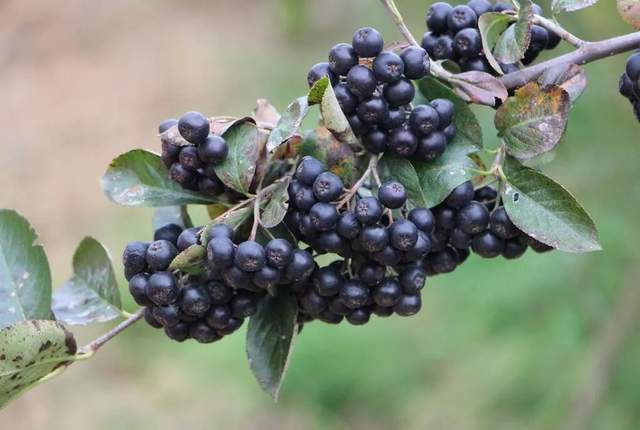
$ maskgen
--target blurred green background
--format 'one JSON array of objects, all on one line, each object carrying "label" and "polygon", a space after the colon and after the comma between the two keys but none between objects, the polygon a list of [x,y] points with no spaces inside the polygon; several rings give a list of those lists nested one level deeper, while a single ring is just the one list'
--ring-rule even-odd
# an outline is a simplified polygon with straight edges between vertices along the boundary
[{"label": "blurred green background", "polygon": [[[142,324],[113,341],[92,360],[74,365],[63,376],[28,393],[0,413],[0,429],[171,429],[175,428],[280,429],[640,429],[639,239],[640,200],[638,123],[634,121],[629,103],[616,93],[625,55],[587,66],[590,86],[571,114],[568,134],[546,172],[569,188],[593,216],[600,229],[604,251],[588,255],[530,254],[515,262],[483,261],[475,256],[454,274],[429,280],[422,312],[415,318],[376,319],[365,327],[308,325],[299,339],[279,404],[273,404],[252,379],[245,358],[242,333],[215,345],[176,344]],[[281,109],[306,90],[305,73],[314,62],[324,61],[332,44],[350,40],[353,30],[366,24],[381,28],[388,42],[400,38],[376,0],[90,1],[5,0],[0,3],[0,127],[3,131],[0,159],[0,206],[15,208],[34,223],[49,253],[57,286],[69,275],[73,248],[87,233],[105,242],[120,266],[119,255],[128,240],[151,238],[150,210],[120,208],[110,204],[100,191],[99,177],[113,157],[136,146],[158,151],[156,128],[160,120],[194,109],[213,115],[242,115],[250,112],[259,96],[268,99]],[[567,28],[586,39],[600,39],[632,30],[617,17],[614,1],[606,0],[585,11],[560,16]],[[397,0],[410,28],[420,38],[429,1]],[[495,145],[491,109],[478,108],[488,145]],[[76,330],[81,343],[110,327],[105,326]]]}]

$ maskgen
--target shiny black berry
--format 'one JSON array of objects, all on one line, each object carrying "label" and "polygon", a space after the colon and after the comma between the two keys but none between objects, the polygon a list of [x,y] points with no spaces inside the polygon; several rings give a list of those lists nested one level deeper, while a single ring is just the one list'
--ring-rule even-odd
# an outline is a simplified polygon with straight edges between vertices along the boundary
[{"label": "shiny black berry", "polygon": [[399,181],[388,181],[381,185],[378,191],[378,199],[384,206],[390,209],[399,209],[404,205],[407,199],[407,193],[405,188]]},{"label": "shiny black berry", "polygon": [[346,280],[343,284],[340,290],[339,295],[340,299],[345,306],[350,309],[356,309],[365,305],[369,298],[369,289],[362,281],[356,280]]},{"label": "shiny black berry", "polygon": [[146,255],[149,244],[147,243],[136,241],[137,242],[132,242],[127,245],[123,253],[123,263],[125,271],[125,277],[128,281],[135,275],[142,272],[147,268]]},{"label": "shiny black berry", "polygon": [[407,78],[413,80],[421,79],[428,74],[430,67],[430,63],[427,51],[423,48],[415,46],[409,46],[403,50],[400,56],[404,64],[404,73]]},{"label": "shiny black berry", "polygon": [[212,240],[214,238],[227,238],[233,241],[234,237],[234,230],[229,226],[225,224],[220,223],[214,225],[209,229],[208,234],[208,240]]},{"label": "shiny black berry", "polygon": [[355,309],[345,316],[349,323],[353,325],[363,325],[367,323],[370,319],[370,311],[365,308],[358,308],[360,309]]},{"label": "shiny black berry", "polygon": [[231,317],[232,317],[232,312],[229,306],[220,305],[222,306],[215,306],[211,308],[205,318],[206,323],[211,327],[215,329],[222,329],[227,326]]},{"label": "shiny black berry", "polygon": [[449,15],[452,11],[452,7],[448,3],[442,2],[435,2],[429,9],[427,13],[426,20],[426,24],[429,29],[434,32],[438,33],[442,33],[447,31],[447,24]]},{"label": "shiny black berry", "polygon": [[343,282],[343,278],[338,269],[331,266],[326,266],[315,271],[312,277],[312,283],[315,290],[320,296],[327,297],[334,296],[339,293],[341,286]]},{"label": "shiny black berry", "polygon": [[329,68],[337,75],[346,76],[351,68],[358,64],[358,56],[351,45],[344,43],[339,43],[332,48],[329,53]]},{"label": "shiny black berry", "polygon": [[472,201],[466,205],[458,212],[457,219],[458,227],[463,231],[469,234],[476,234],[485,231],[489,225],[490,215],[485,205],[482,204],[476,201]]},{"label": "shiny black berry", "polygon": [[179,120],[171,118],[173,119],[168,119],[159,124],[158,129],[158,133],[162,134],[171,128],[177,125]]},{"label": "shiny black berry", "polygon": [[235,253],[234,264],[241,269],[247,272],[258,272],[266,263],[265,251],[262,245],[254,241],[246,241],[238,245]]},{"label": "shiny black berry", "polygon": [[404,127],[391,131],[388,140],[388,150],[395,155],[402,157],[409,157],[415,154],[418,143],[417,139],[413,131]]},{"label": "shiny black berry", "polygon": [[421,307],[421,298],[420,294],[403,294],[397,304],[393,306],[393,309],[396,314],[402,316],[411,316],[416,314],[420,311]]},{"label": "shiny black berry", "polygon": [[161,271],[167,269],[172,261],[177,256],[178,252],[175,246],[171,242],[164,240],[159,240],[151,243],[148,248],[146,254],[146,262],[149,268],[154,271]]},{"label": "shiny black berry", "polygon": [[328,305],[328,301],[325,297],[321,296],[313,289],[308,289],[299,299],[300,306],[305,312],[312,315],[316,315],[325,310]]},{"label": "shiny black berry", "polygon": [[629,57],[626,63],[626,74],[632,82],[637,82],[640,78],[640,52],[637,52]]},{"label": "shiny black berry", "polygon": [[520,230],[514,225],[508,216],[506,211],[503,207],[499,207],[492,212],[490,218],[490,228],[491,232],[497,236],[502,239],[513,239],[520,235]]},{"label": "shiny black berry", "polygon": [[205,288],[196,284],[191,285],[187,285],[181,289],[180,308],[186,315],[196,317],[203,317],[208,311],[211,305],[211,300]]},{"label": "shiny black berry", "polygon": [[449,230],[453,229],[456,225],[456,211],[448,206],[442,205],[433,208],[433,214],[436,220],[436,226],[445,230]]},{"label": "shiny black berry", "polygon": [[418,228],[410,221],[401,219],[394,222],[389,228],[389,239],[392,246],[400,251],[407,251],[415,245],[418,239]]},{"label": "shiny black berry", "polygon": [[316,231],[328,231],[335,228],[339,216],[335,206],[329,203],[318,202],[310,209],[309,214],[311,222]]},{"label": "shiny black berry", "polygon": [[383,212],[383,208],[379,200],[373,197],[365,197],[360,199],[356,205],[355,212],[356,217],[359,222],[365,225],[370,225],[374,224],[378,222],[382,216]]},{"label": "shiny black berry", "polygon": [[235,252],[235,246],[229,238],[223,237],[219,237],[209,241],[207,248],[207,258],[211,266],[217,269],[224,269],[229,267],[233,264]]},{"label": "shiny black berry", "polygon": [[463,29],[468,28],[472,28],[477,26],[477,16],[473,9],[468,6],[464,5],[459,5],[454,7],[451,11],[448,16],[447,23],[447,27],[451,32],[456,33]]},{"label": "shiny black berry", "polygon": [[414,294],[418,292],[424,288],[426,281],[426,274],[424,270],[418,267],[409,267],[400,273],[399,279],[402,289],[405,294]]},{"label": "shiny black berry", "polygon": [[402,287],[396,278],[385,278],[378,286],[372,290],[372,296],[375,303],[384,307],[391,307],[398,303],[402,296]]},{"label": "shiny black berry", "polygon": [[200,233],[202,229],[201,227],[195,227],[183,230],[181,234],[177,238],[176,244],[179,251],[183,251],[193,245],[200,243]]},{"label": "shiny black berry", "polygon": [[228,154],[228,146],[226,142],[222,137],[210,134],[202,144],[198,146],[198,155],[203,162],[208,163],[217,164],[225,160]]},{"label": "shiny black berry", "polygon": [[318,175],[325,171],[324,166],[320,161],[313,157],[309,156],[304,156],[296,168],[295,177],[302,185],[312,186]]},{"label": "shiny black berry", "polygon": [[338,83],[338,78],[335,74],[330,68],[329,63],[324,62],[322,63],[318,63],[313,66],[308,73],[307,78],[308,87],[312,87],[317,81],[326,76],[329,78],[331,85],[334,85]]},{"label": "shiny black berry", "polygon": [[377,86],[377,84],[375,76],[371,70],[365,66],[361,65],[357,65],[350,70],[347,75],[346,81],[348,89],[355,95],[363,99],[368,98],[372,96]]},{"label": "shiny black berry", "polygon": [[437,273],[449,273],[455,270],[458,264],[458,256],[455,250],[450,247],[446,247],[445,249],[439,252],[429,255],[429,261],[433,269]]},{"label": "shiny black berry", "polygon": [[410,211],[408,215],[408,219],[415,224],[417,228],[425,233],[429,234],[434,231],[435,225],[435,219],[432,213],[429,209],[425,208],[415,208]]},{"label": "shiny black berry", "polygon": [[203,321],[199,321],[191,324],[189,329],[189,333],[190,337],[200,343],[206,344],[214,342],[222,338],[222,336],[216,332],[213,328],[208,325]]},{"label": "shiny black berry", "polygon": [[132,277],[129,281],[129,291],[133,298],[135,302],[141,306],[147,306],[151,304],[146,292],[147,290],[148,278],[146,274],[140,273]]},{"label": "shiny black berry", "polygon": [[386,83],[394,82],[400,79],[404,73],[404,63],[401,57],[394,53],[385,51],[381,53],[374,59],[372,67],[375,76],[378,81]]},{"label": "shiny black berry", "polygon": [[209,120],[202,114],[198,112],[187,112],[179,119],[178,126],[179,133],[184,139],[193,144],[198,145],[204,142],[207,138],[210,132],[210,127]]},{"label": "shiny black berry", "polygon": [[526,252],[528,245],[522,241],[515,239],[505,240],[503,251],[502,249],[502,256],[506,259],[516,259],[523,255]]},{"label": "shiny black berry", "polygon": [[339,104],[341,109],[345,115],[350,115],[354,113],[358,104],[358,100],[356,96],[350,91],[345,83],[340,83],[334,88],[334,92]]},{"label": "shiny black berry", "polygon": [[375,154],[379,154],[384,152],[388,149],[387,142],[387,135],[384,131],[377,129],[373,129],[368,132],[362,137],[362,142],[366,150],[371,153]]},{"label": "shiny black berry", "polygon": [[442,132],[435,131],[425,136],[419,138],[416,150],[414,154],[414,158],[420,161],[431,161],[440,157],[446,150],[447,140],[445,136]]},{"label": "shiny black berry", "polygon": [[454,105],[450,100],[442,98],[431,100],[430,105],[436,110],[439,119],[438,123],[439,129],[443,130],[444,129],[449,126],[452,122],[455,110]]},{"label": "shiny black berry", "polygon": [[412,130],[419,136],[425,136],[438,129],[439,123],[439,116],[437,111],[431,105],[419,105],[414,108],[409,118],[409,123]]},{"label": "shiny black berry", "polygon": [[352,46],[358,56],[366,58],[375,57],[382,51],[384,44],[383,38],[379,31],[370,27],[365,27],[356,31],[353,36]]},{"label": "shiny black berry", "polygon": [[311,208],[317,201],[312,188],[305,186],[300,186],[297,190],[294,196],[294,202],[296,207],[300,210],[304,212],[308,212]]},{"label": "shiny black berry", "polygon": [[158,272],[151,275],[148,280],[146,288],[146,295],[153,303],[160,306],[173,303],[178,299],[179,290],[176,278],[171,272]]},{"label": "shiny black berry", "polygon": [[361,226],[354,212],[348,211],[341,214],[336,226],[336,230],[340,236],[348,240],[352,240],[358,237],[361,230]]},{"label": "shiny black berry", "polygon": [[170,326],[166,326],[164,329],[166,335],[171,339],[177,342],[183,342],[189,338],[189,334],[190,328],[189,323],[185,322],[179,322]]},{"label": "shiny black berry", "polygon": [[257,309],[257,303],[256,296],[250,293],[239,293],[232,299],[231,304],[231,308],[233,316],[237,318],[245,318],[251,316],[256,313]]},{"label": "shiny black berry", "polygon": [[363,123],[371,125],[381,123],[388,115],[388,105],[384,98],[376,96],[365,100],[364,100],[357,106],[356,111],[358,116]]},{"label": "shiny black berry", "polygon": [[383,266],[373,261],[365,261],[360,267],[358,271],[358,278],[368,286],[371,287],[378,285],[384,278],[386,273],[386,268]]},{"label": "shiny black berry", "polygon": [[461,249],[468,248],[471,243],[472,235],[465,232],[459,228],[454,228],[451,232],[449,236],[449,243],[456,248]]},{"label": "shiny black berry", "polygon": [[287,280],[294,282],[299,282],[306,281],[311,275],[313,271],[315,263],[313,258],[309,252],[297,249],[293,251],[293,256],[291,261],[287,267],[285,273]]},{"label": "shiny black berry", "polygon": [[432,49],[433,53],[433,57],[438,60],[455,60],[455,53],[453,45],[453,40],[450,36],[445,34],[437,38],[434,45]]},{"label": "shiny black berry", "polygon": [[461,57],[468,58],[473,58],[479,55],[482,50],[482,43],[479,31],[475,28],[464,28],[457,33],[453,40],[453,47],[456,54]]},{"label": "shiny black berry", "polygon": [[489,0],[470,0],[467,4],[475,13],[478,18],[485,13],[492,12],[493,6]]},{"label": "shiny black berry", "polygon": [[284,269],[291,261],[293,254],[293,247],[290,242],[284,239],[275,238],[266,244],[265,248],[265,252],[267,263],[271,266],[280,269]]},{"label": "shiny black berry", "polygon": [[474,189],[473,185],[471,181],[466,181],[460,185],[453,189],[453,190],[445,200],[445,203],[449,206],[453,208],[459,209],[466,205],[473,199],[474,195]]},{"label": "shiny black berry", "polygon": [[373,253],[380,251],[385,248],[389,242],[389,235],[386,229],[380,225],[369,225],[364,227],[360,235],[359,240],[364,250],[368,252]]},{"label": "shiny black berry", "polygon": [[179,163],[174,163],[169,170],[169,176],[173,181],[178,183],[184,186],[189,183],[194,179],[194,172],[187,169]]},{"label": "shiny black berry", "polygon": [[411,81],[405,78],[401,78],[396,82],[384,85],[383,95],[389,106],[392,108],[403,106],[411,103],[415,95],[415,88]]},{"label": "shiny black berry", "polygon": [[318,201],[325,202],[330,202],[338,199],[343,191],[343,182],[338,176],[330,172],[323,172],[315,179],[313,186],[313,192]]},{"label": "shiny black berry", "polygon": [[489,231],[485,231],[474,236],[471,243],[471,248],[475,253],[484,258],[494,258],[501,254],[504,248],[504,241]]}]

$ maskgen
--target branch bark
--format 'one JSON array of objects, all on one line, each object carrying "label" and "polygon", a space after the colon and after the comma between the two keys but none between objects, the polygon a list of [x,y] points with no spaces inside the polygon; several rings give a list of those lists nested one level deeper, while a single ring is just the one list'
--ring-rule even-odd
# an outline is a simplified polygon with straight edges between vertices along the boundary
[{"label": "branch bark", "polygon": [[78,355],[88,357],[92,355],[105,344],[119,334],[141,319],[144,316],[145,308],[141,308],[127,319],[122,322],[111,330],[80,349]]},{"label": "branch bark", "polygon": [[594,61],[640,48],[640,32],[636,32],[625,35],[604,40],[597,42],[587,42],[578,49],[572,52],[515,72],[504,75],[500,79],[507,89],[511,89],[523,86],[527,83],[534,80],[539,76],[547,69],[558,65],[573,64],[583,65]]}]

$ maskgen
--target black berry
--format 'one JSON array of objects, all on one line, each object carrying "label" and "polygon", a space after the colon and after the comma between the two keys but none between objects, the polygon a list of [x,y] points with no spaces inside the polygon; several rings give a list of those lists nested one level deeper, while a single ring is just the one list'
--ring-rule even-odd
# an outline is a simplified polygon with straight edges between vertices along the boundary
[{"label": "black berry", "polygon": [[147,297],[155,304],[160,306],[174,303],[178,297],[179,290],[175,276],[169,272],[158,272],[153,274],[149,277],[146,289]]},{"label": "black berry", "polygon": [[425,136],[438,129],[439,123],[439,116],[437,111],[430,105],[419,105],[414,108],[409,118],[409,123],[413,131],[420,136]]},{"label": "black berry", "polygon": [[203,162],[216,164],[225,160],[228,154],[228,146],[226,142],[222,137],[214,135],[209,135],[203,143],[198,148],[198,155]]},{"label": "black berry", "polygon": [[474,236],[471,243],[471,247],[474,252],[480,256],[486,258],[494,258],[501,254],[504,248],[504,241],[499,238],[489,231],[485,231]]},{"label": "black berry", "polygon": [[369,288],[362,282],[358,280],[349,280],[344,282],[340,290],[339,295],[340,299],[345,306],[350,309],[356,309],[365,305],[369,298]]},{"label": "black berry", "polygon": [[315,179],[313,186],[313,193],[318,200],[322,202],[330,202],[338,199],[343,191],[343,184],[341,179],[336,175],[330,172],[323,172]]},{"label": "black berry", "polygon": [[324,62],[322,63],[318,63],[313,66],[308,73],[307,78],[308,87],[312,87],[317,81],[326,76],[329,78],[331,85],[334,85],[338,83],[338,78],[330,68],[329,63]]},{"label": "black berry", "polygon": [[415,95],[415,87],[407,78],[400,78],[397,82],[384,85],[383,95],[388,104],[391,108],[403,106],[411,103]]},{"label": "black berry", "polygon": [[421,296],[418,294],[403,294],[397,304],[392,307],[395,313],[401,316],[411,316],[416,314],[420,311],[421,307]]},{"label": "black berry", "polygon": [[432,5],[429,9],[427,13],[426,20],[426,24],[431,31],[438,33],[447,32],[447,24],[449,15],[452,11],[452,7],[448,3],[442,2],[437,2]]},{"label": "black berry", "polygon": [[423,48],[411,45],[403,50],[400,56],[404,64],[404,73],[407,78],[413,80],[421,79],[428,74],[430,67],[430,63],[427,51]]},{"label": "black berry", "polygon": [[485,231],[489,225],[490,214],[486,207],[482,204],[476,201],[472,201],[463,207],[457,214],[457,219],[458,227],[463,231],[469,234],[476,234]]},{"label": "black berry", "polygon": [[267,263],[274,267],[282,270],[290,263],[293,255],[293,247],[290,242],[284,239],[277,239],[270,240],[265,247],[265,252]]},{"label": "black berry", "polygon": [[151,243],[148,248],[146,254],[146,260],[148,267],[155,271],[161,271],[167,269],[172,261],[176,257],[178,252],[175,246],[171,242],[164,240],[159,240]]},{"label": "black berry", "polygon": [[381,185],[378,191],[378,199],[384,206],[390,209],[398,209],[403,206],[407,199],[407,193],[405,187],[400,182],[394,181],[388,181]]},{"label": "black berry", "polygon": [[184,139],[193,144],[198,145],[204,142],[210,133],[210,127],[209,120],[202,114],[198,112],[187,112],[179,119],[178,126],[179,133]]},{"label": "black berry", "polygon": [[355,212],[356,217],[359,222],[365,225],[371,225],[377,223],[380,219],[383,212],[383,208],[379,200],[373,197],[365,197],[360,199],[356,205]]},{"label": "black berry", "polygon": [[336,44],[330,51],[329,56],[329,68],[337,75],[346,76],[351,68],[358,64],[358,56],[351,45],[344,43]]},{"label": "black berry", "polygon": [[368,58],[377,56],[382,51],[384,44],[383,37],[377,30],[370,27],[365,27],[358,30],[354,33],[352,44],[353,48],[358,56]]},{"label": "black berry", "polygon": [[449,206],[457,209],[461,208],[467,204],[473,199],[474,195],[474,189],[473,185],[471,181],[466,181],[454,189],[445,200],[445,203]]},{"label": "black berry", "polygon": [[238,245],[238,247],[235,253],[234,262],[236,266],[245,271],[250,272],[258,272],[265,264],[266,260],[264,247],[255,241],[247,241]]},{"label": "black berry", "polygon": [[394,53],[385,51],[381,53],[374,59],[372,67],[375,76],[378,81],[387,83],[394,82],[400,79],[404,73],[404,63],[401,57]]},{"label": "black berry", "polygon": [[376,78],[371,70],[365,66],[361,65],[357,65],[350,70],[347,75],[346,81],[348,89],[355,95],[364,99],[372,96],[377,86]]}]

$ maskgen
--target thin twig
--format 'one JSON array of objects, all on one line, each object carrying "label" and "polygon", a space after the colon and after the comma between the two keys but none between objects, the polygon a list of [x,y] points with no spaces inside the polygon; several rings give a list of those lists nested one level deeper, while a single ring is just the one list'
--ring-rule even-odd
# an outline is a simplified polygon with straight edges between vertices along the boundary
[{"label": "thin twig", "polygon": [[336,209],[340,209],[351,200],[358,190],[361,187],[371,174],[374,168],[377,170],[378,155],[372,154],[370,157],[368,166],[356,183],[346,192],[344,197],[340,200],[336,206]]},{"label": "thin twig", "polygon": [[254,218],[252,227],[250,235],[250,239],[251,241],[255,240],[257,233],[258,226],[260,225],[260,211],[261,197],[262,193],[260,191],[256,197],[254,203],[253,214]]},{"label": "thin twig", "polygon": [[420,45],[409,30],[404,21],[398,9],[393,0],[381,0],[383,4],[388,11],[391,15],[395,23],[399,30],[405,38],[409,43],[416,46],[420,46]]},{"label": "thin twig", "polygon": [[533,23],[541,26],[554,33],[564,40],[568,43],[577,48],[579,48],[589,43],[579,38],[571,33],[555,22],[544,17],[538,15],[534,15]]},{"label": "thin twig", "polygon": [[105,344],[119,334],[141,319],[144,316],[145,308],[141,308],[130,317],[119,324],[108,332],[99,337],[80,349],[78,355],[80,359],[92,355]]},{"label": "thin twig", "polygon": [[629,34],[600,41],[586,43],[578,49],[572,52],[515,72],[504,75],[500,79],[507,89],[511,89],[523,86],[527,83],[534,80],[546,70],[553,67],[561,65],[577,64],[582,65],[604,58],[630,51],[636,49],[640,46],[640,32],[635,32]]}]

